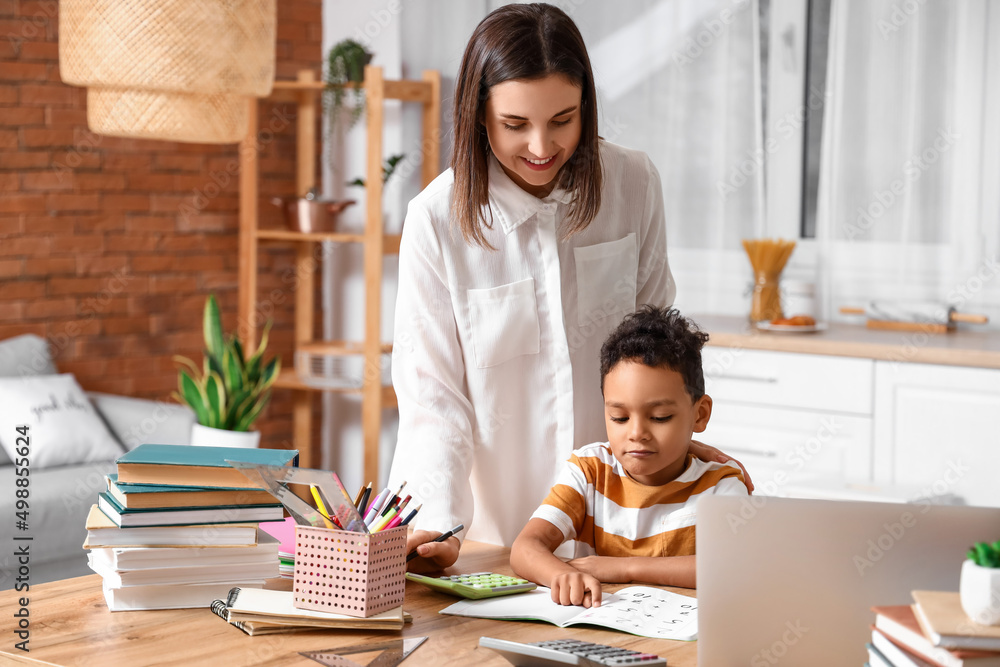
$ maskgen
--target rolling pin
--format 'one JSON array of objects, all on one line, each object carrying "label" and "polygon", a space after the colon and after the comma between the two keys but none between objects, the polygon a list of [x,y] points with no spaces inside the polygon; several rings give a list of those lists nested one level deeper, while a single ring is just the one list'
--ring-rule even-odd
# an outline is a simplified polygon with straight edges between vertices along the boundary
[{"label": "rolling pin", "polygon": [[952,305],[934,302],[897,302],[873,301],[866,308],[854,307],[842,307],[838,310],[843,314],[865,315],[868,319],[867,326],[874,329],[917,330],[932,332],[942,332],[954,330],[957,323],[984,324],[988,322],[988,317],[983,314],[958,312]]}]

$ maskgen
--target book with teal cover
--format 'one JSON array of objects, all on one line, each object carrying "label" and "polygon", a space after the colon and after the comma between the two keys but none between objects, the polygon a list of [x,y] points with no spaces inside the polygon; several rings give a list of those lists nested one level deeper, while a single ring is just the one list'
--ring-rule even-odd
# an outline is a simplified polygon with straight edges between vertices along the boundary
[{"label": "book with teal cover", "polygon": [[283,515],[283,506],[279,504],[244,506],[214,506],[198,508],[132,509],[121,508],[109,494],[101,492],[98,497],[98,508],[119,527],[174,526],[181,525],[265,522],[279,520]]},{"label": "book with teal cover", "polygon": [[221,447],[183,445],[142,444],[117,459],[118,481],[122,483],[225,488],[262,488],[226,461],[230,460],[254,464],[281,466],[298,466],[298,450]]}]

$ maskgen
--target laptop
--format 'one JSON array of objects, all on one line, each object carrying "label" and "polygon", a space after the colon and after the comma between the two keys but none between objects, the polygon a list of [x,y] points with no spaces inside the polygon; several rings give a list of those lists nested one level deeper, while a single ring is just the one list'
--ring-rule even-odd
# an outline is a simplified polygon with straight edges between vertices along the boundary
[{"label": "laptop", "polygon": [[698,501],[696,541],[699,613],[698,664],[713,667],[747,665],[751,667],[859,665],[867,662],[874,605],[912,604],[911,590],[958,590],[961,565],[972,543],[1000,539],[1000,508],[761,497],[712,496],[703,497]]}]

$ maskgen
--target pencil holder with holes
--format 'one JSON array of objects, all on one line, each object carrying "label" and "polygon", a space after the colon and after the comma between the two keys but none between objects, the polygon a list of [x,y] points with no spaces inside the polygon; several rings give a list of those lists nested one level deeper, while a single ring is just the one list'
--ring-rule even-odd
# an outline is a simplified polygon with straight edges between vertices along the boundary
[{"label": "pencil holder with holes", "polygon": [[368,617],[401,606],[404,600],[407,528],[403,526],[371,534],[367,534],[300,525],[296,527],[295,558],[293,581],[293,603],[296,608],[336,613],[356,617]]}]

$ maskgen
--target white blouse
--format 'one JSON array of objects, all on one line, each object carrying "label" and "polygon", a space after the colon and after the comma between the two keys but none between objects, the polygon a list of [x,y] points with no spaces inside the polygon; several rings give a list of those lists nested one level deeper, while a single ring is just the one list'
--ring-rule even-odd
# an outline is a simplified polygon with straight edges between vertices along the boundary
[{"label": "white blouse", "polygon": [[671,305],[676,290],[667,260],[664,208],[659,174],[645,153],[601,142],[604,176],[601,210],[586,229],[565,240],[558,235],[573,195],[558,189],[543,200],[528,194],[508,178],[495,159],[491,159],[489,194],[494,223],[484,234],[496,251],[467,244],[449,218],[453,171],[444,172],[410,202],[402,236],[391,375],[399,406],[399,434],[389,479],[393,489],[406,480],[412,508],[424,504],[413,523],[416,528],[443,532],[462,522],[468,530],[460,537],[509,546],[547,494],[565,460],[575,448],[606,438],[599,368],[600,345],[626,314],[645,303]]}]

